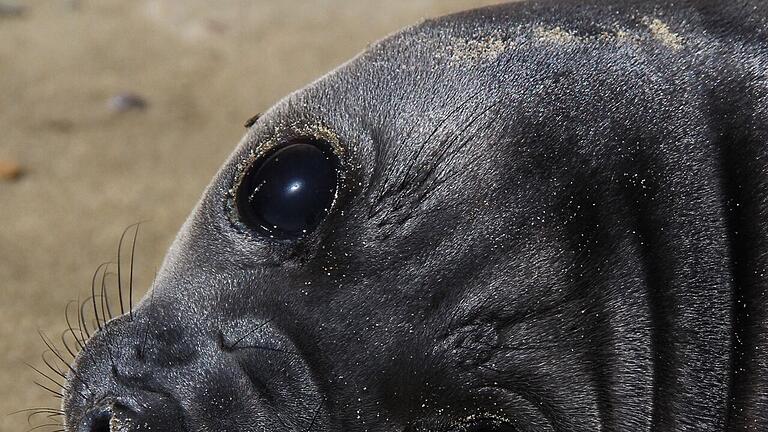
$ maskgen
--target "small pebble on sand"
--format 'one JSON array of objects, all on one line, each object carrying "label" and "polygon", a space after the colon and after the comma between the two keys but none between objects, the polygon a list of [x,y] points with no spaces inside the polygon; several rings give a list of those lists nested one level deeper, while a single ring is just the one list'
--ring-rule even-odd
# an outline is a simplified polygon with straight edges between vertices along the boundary
[{"label": "small pebble on sand", "polygon": [[0,2],[0,17],[17,17],[22,15],[25,11],[25,7],[17,4],[10,3]]},{"label": "small pebble on sand", "polygon": [[18,179],[21,176],[22,172],[21,166],[17,163],[12,161],[0,159],[0,180],[5,181],[9,181]]},{"label": "small pebble on sand", "polygon": [[108,102],[109,109],[114,112],[124,112],[134,110],[143,110],[147,108],[148,104],[146,100],[141,96],[137,94],[128,92],[124,92],[111,97]]}]

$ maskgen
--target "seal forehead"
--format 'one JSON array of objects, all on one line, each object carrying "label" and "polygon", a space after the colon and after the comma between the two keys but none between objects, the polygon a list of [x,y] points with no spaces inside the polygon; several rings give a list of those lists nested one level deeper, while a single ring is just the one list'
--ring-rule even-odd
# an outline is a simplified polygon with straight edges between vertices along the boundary
[{"label": "seal forehead", "polygon": [[[642,64],[647,62],[647,49],[659,48],[666,53],[674,53],[690,41],[690,33],[678,36],[679,16],[648,5],[623,5],[608,12],[593,4],[574,9],[573,15],[542,13],[536,3],[483,9],[422,22],[375,44],[365,52],[328,75],[282,101],[259,121],[244,142],[244,152],[235,155],[236,171],[241,172],[255,158],[280,142],[281,130],[322,138],[334,144],[335,149],[367,177],[350,176],[360,187],[370,190],[370,214],[378,214],[383,201],[392,200],[399,211],[411,207],[402,202],[423,206],[428,197],[419,195],[429,176],[435,176],[449,184],[457,184],[460,171],[469,164],[486,166],[518,160],[507,154],[523,152],[549,132],[539,127],[545,117],[555,116],[557,112],[580,112],[589,96],[598,101],[606,87],[589,84],[620,79],[612,72],[618,64]],[[505,154],[496,161],[478,159],[465,149],[469,145],[497,155]],[[638,83],[622,95],[622,102],[647,97]],[[640,68],[624,71],[639,83],[648,79]],[[606,107],[619,117],[628,108],[617,102]],[[231,198],[234,183],[229,179],[226,186]],[[498,146],[500,140],[516,145]],[[546,121],[559,122],[556,116]],[[553,109],[540,108],[542,103]]]},{"label": "seal forehead", "polygon": [[682,48],[690,37],[705,37],[675,11],[668,11],[657,5],[639,3],[612,7],[607,11],[600,5],[581,5],[573,10],[573,14],[551,14],[541,13],[545,6],[522,3],[503,7],[492,7],[425,21],[385,39],[363,55],[370,61],[382,62],[387,55],[395,55],[399,57],[421,51],[429,57],[445,60],[461,66],[481,65],[495,61],[509,50],[540,45],[561,45],[608,44],[653,45],[675,50]]}]

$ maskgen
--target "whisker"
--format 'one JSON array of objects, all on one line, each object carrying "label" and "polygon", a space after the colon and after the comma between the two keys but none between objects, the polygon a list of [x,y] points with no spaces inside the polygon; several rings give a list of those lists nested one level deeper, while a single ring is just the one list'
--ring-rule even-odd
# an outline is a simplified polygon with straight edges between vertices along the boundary
[{"label": "whisker", "polygon": [[73,362],[77,357],[77,356],[81,351],[83,349],[78,349],[79,343],[78,346],[72,347],[70,346],[70,342],[67,341],[66,335],[71,334],[73,339],[77,340],[77,336],[74,334],[72,329],[67,329],[62,332],[60,339],[65,348],[72,358]]},{"label": "whisker", "polygon": [[[137,239],[140,226],[142,222],[136,223],[136,226],[132,242],[131,251],[130,261],[129,282],[128,286],[129,290],[128,301],[129,299],[129,310],[130,320],[133,321],[133,278],[135,258],[135,252]],[[122,294],[121,297],[122,300]]]},{"label": "whisker", "polygon": [[[72,334],[76,341],[80,352],[80,350],[84,349],[84,341],[81,341],[79,337],[75,334],[74,327],[72,326],[69,314],[69,308],[72,303],[78,304],[80,302],[73,300],[68,302],[65,308],[65,318],[67,326],[69,330]],[[83,336],[82,329],[78,329],[80,330],[80,336]]]},{"label": "whisker", "polygon": [[45,411],[39,410],[41,411],[34,411],[27,415],[27,424],[31,424],[32,419],[36,416],[44,414],[47,414],[45,418],[51,419],[57,416],[62,416],[65,414],[61,412],[55,412]]},{"label": "whisker", "polygon": [[23,413],[32,412],[50,412],[55,413],[64,414],[64,411],[60,409],[53,408],[47,407],[35,407],[33,408],[22,409],[20,410],[14,411],[8,414],[9,416]]},{"label": "whisker", "polygon": [[27,422],[30,426],[32,423],[32,419],[36,416],[47,414],[45,418],[52,419],[58,417],[62,417],[66,414],[62,410],[46,407],[37,407],[35,408],[25,409],[12,412],[7,415],[10,416],[20,414],[24,414],[28,413],[26,419]]},{"label": "whisker", "polygon": [[88,328],[87,323],[85,318],[85,314],[84,307],[89,303],[89,298],[87,298],[80,304],[79,311],[79,325],[80,331],[86,335],[87,339],[91,339],[91,334]]},{"label": "whisker", "polygon": [[104,308],[106,302],[106,311],[109,315],[111,321],[112,316],[108,301],[108,292],[106,291],[105,278],[107,274],[107,270],[106,267],[102,275],[101,288],[101,296],[102,314],[105,318],[104,325],[104,330],[107,335],[107,343],[106,347],[108,356],[110,360],[110,364],[114,370],[116,368],[116,364],[112,350],[113,346],[112,338],[110,336],[110,331],[109,324],[106,320],[106,317]]},{"label": "whisker", "polygon": [[26,363],[24,363],[24,364],[32,369],[38,374],[57,386],[58,387],[63,387],[63,385],[45,373],[30,364]]},{"label": "whisker", "polygon": [[[100,323],[99,317],[98,310],[96,302],[96,281],[99,273],[103,268],[109,264],[105,262],[99,265],[93,275],[92,279],[91,288],[91,302],[93,306],[93,310],[96,317],[96,321],[98,328],[98,330],[102,330],[101,321]],[[118,267],[119,270],[119,264]]]},{"label": "whisker", "polygon": [[312,417],[311,422],[305,431],[305,432],[309,432],[315,424],[316,421],[322,404],[322,400],[321,402],[318,402],[317,406],[314,411],[314,413]]},{"label": "whisker", "polygon": [[[52,372],[66,381],[67,378],[65,374],[62,370],[50,363],[46,356],[50,351],[51,350],[47,350],[46,352],[45,350],[41,356],[41,359],[48,369],[52,371]],[[64,385],[60,384],[58,385],[62,386]]]},{"label": "whisker", "polygon": [[49,392],[50,393],[60,399],[63,399],[64,397],[62,393],[55,391],[36,381],[33,381],[34,384]]},{"label": "whisker", "polygon": [[[64,384],[62,384],[43,373],[39,370],[33,366],[28,364],[27,365],[38,373],[42,375],[50,381],[56,384],[58,388],[66,389],[70,388],[66,385],[67,381],[67,378],[63,371],[60,370],[49,363],[44,354],[54,351],[49,350],[40,355],[45,365],[53,372],[60,377],[64,379]],[[89,400],[82,392],[76,391],[81,398],[85,401]],[[74,377],[79,380],[85,384],[75,373]],[[90,394],[90,389],[88,388],[86,383],[86,388]]]},{"label": "whisker", "polygon": [[235,343],[228,347],[229,349],[233,349],[237,347],[237,345],[241,342],[247,337],[255,333],[273,321],[273,317],[264,322],[259,325],[255,328],[244,335],[238,339]]},{"label": "whisker", "polygon": [[[41,332],[39,332],[44,342],[51,352],[55,354],[62,362],[72,374],[75,378],[79,380],[85,387],[89,394],[93,394],[92,390],[86,381],[82,379],[80,375],[77,372],[69,363],[64,360],[52,344],[48,341],[46,336]],[[43,356],[44,362],[46,358]]]},{"label": "whisker", "polygon": [[44,427],[51,427],[55,426],[60,427],[64,426],[60,423],[49,423],[47,424],[39,425],[30,429],[27,430],[27,432],[31,432],[35,430],[40,429]]},{"label": "whisker", "polygon": [[106,292],[106,286],[105,282],[106,278],[107,270],[106,267],[102,274],[101,281],[100,295],[99,301],[104,325],[106,328],[109,307],[108,306],[108,300],[106,300],[107,295]]},{"label": "whisker", "polygon": [[117,259],[117,267],[118,289],[120,296],[120,300],[121,314],[125,314],[123,299],[122,270],[122,250],[126,235],[131,229],[135,227],[132,250],[131,254],[130,275],[129,277],[131,281],[129,284],[129,299],[132,299],[132,283],[133,263],[136,239],[138,232],[138,227],[142,222],[138,222],[127,227],[122,233],[118,244]]},{"label": "whisker", "polygon": [[122,285],[122,263],[121,254],[124,238],[130,226],[122,232],[118,245],[117,256],[117,279],[118,291],[120,299],[120,304],[121,314],[124,314],[123,292]]},{"label": "whisker", "polygon": [[[111,321],[114,317],[112,313],[110,303],[109,294],[106,285],[106,278],[110,275],[114,275],[114,273],[109,272],[105,271],[102,275],[101,285],[102,305],[102,309],[105,303],[107,315]],[[102,313],[104,316],[104,310],[102,310]]]},{"label": "whisker", "polygon": [[[38,333],[50,352],[54,354],[63,364],[69,367],[69,362],[66,361],[56,348],[52,341],[42,331],[38,331]],[[42,357],[45,362],[45,351]]]}]

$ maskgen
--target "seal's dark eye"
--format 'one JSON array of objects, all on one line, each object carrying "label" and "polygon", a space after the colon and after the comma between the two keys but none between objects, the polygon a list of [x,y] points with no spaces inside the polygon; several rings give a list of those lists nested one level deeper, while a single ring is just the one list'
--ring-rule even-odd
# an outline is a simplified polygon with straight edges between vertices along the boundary
[{"label": "seal's dark eye", "polygon": [[285,239],[297,238],[316,228],[328,212],[334,201],[338,180],[337,170],[338,161],[327,143],[309,140],[287,144],[253,164],[243,178],[236,195],[236,206],[241,219],[247,225],[268,236]]}]

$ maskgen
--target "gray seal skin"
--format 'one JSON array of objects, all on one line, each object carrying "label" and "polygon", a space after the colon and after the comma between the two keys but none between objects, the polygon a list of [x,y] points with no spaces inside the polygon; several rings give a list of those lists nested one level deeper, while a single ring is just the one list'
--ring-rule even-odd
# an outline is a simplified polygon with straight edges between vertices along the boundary
[{"label": "gray seal skin", "polygon": [[[766,431],[768,420],[768,5],[760,1],[591,2],[527,2],[480,9],[424,22],[385,39],[321,79],[282,100],[254,123],[212,182],[171,247],[150,295],[130,314],[115,319],[92,337],[72,367],[64,399],[67,431],[473,431]],[[336,174],[332,205],[318,224],[297,238],[274,238],[246,223],[239,202],[249,171],[287,142],[320,142],[333,154]]]}]

